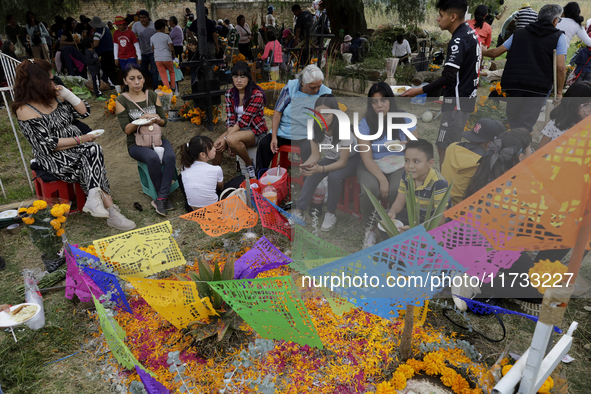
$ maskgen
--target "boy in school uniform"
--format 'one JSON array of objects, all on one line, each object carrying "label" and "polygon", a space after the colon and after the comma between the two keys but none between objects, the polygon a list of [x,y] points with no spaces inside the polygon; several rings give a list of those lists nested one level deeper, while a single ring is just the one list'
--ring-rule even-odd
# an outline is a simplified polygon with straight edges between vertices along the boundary
[{"label": "boy in school uniform", "polygon": [[441,202],[448,188],[448,184],[444,177],[436,170],[433,168],[434,162],[434,152],[433,145],[424,139],[407,141],[405,152],[405,171],[402,176],[399,187],[397,196],[388,213],[391,218],[400,220],[404,225],[400,230],[408,230],[409,219],[406,204],[406,192],[409,182],[414,182],[415,194],[418,201],[419,209],[420,223],[423,223],[426,217],[429,204],[432,195],[434,195],[434,202],[431,214],[435,211]]},{"label": "boy in school uniform", "polygon": [[410,89],[403,93],[403,97],[414,97],[421,94],[443,89],[442,117],[436,145],[438,150],[440,165],[444,162],[446,149],[451,144],[460,140],[469,116],[474,110],[476,101],[481,59],[481,50],[478,37],[475,32],[465,21],[465,15],[467,8],[467,0],[438,0],[436,6],[439,11],[437,19],[440,29],[449,31],[452,35],[447,50],[447,56],[441,78],[421,88]]}]

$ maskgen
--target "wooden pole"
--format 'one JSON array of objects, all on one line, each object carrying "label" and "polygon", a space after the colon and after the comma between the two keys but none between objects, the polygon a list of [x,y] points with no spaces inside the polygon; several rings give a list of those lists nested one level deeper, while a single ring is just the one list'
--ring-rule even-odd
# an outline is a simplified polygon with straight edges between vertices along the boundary
[{"label": "wooden pole", "polygon": [[554,101],[555,99],[556,101],[558,88],[557,83],[557,72],[556,49],[554,49],[553,52],[553,74],[554,94]]}]

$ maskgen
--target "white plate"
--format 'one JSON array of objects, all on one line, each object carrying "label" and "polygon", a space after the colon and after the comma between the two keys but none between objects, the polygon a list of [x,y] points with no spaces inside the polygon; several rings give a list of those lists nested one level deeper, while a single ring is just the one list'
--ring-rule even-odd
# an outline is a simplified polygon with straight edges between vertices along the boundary
[{"label": "white plate", "polygon": [[98,130],[94,130],[88,133],[89,135],[93,135],[98,137],[99,136],[103,134],[104,133],[104,129],[96,129]]},{"label": "white plate", "polygon": [[403,94],[404,93],[397,93],[397,91],[395,90],[403,88],[406,90],[404,91],[411,89],[411,86],[403,85],[398,85],[396,86],[390,86],[394,94],[394,96],[399,96]]},{"label": "white plate", "polygon": [[4,219],[13,218],[17,216],[18,215],[18,211],[16,210],[7,210],[0,213],[0,219]]},{"label": "white plate", "polygon": [[140,126],[147,124],[150,120],[145,118],[142,118],[132,121],[133,124]]},{"label": "white plate", "polygon": [[37,309],[35,314],[30,318],[22,322],[16,322],[12,320],[11,315],[3,311],[0,312],[0,327],[12,327],[17,326],[23,324],[39,314],[42,308],[38,305],[33,303],[25,303],[17,305],[11,307],[10,310],[14,310],[19,307],[24,305],[29,306],[35,306]]},{"label": "white plate", "polygon": [[[397,229],[400,231],[400,228],[404,226],[404,224],[400,221],[396,219],[394,219],[394,223]],[[383,227],[381,222],[378,222],[378,229],[384,232],[386,232],[385,228]]]}]

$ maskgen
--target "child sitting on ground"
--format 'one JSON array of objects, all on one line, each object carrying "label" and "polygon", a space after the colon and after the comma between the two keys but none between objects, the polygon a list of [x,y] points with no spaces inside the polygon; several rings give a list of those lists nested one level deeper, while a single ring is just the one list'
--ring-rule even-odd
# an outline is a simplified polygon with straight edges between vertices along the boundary
[{"label": "child sitting on ground", "polygon": [[94,41],[90,40],[86,42],[86,47],[85,56],[88,70],[90,74],[92,80],[94,93],[97,99],[103,101],[107,100],[102,95],[100,88],[101,84],[100,76],[101,72],[101,62],[99,57],[96,53],[93,48],[93,42]]},{"label": "child sitting on ground", "polygon": [[393,204],[388,213],[392,220],[397,219],[401,221],[404,225],[403,230],[407,230],[409,222],[406,204],[406,191],[410,180],[414,181],[415,193],[419,207],[419,222],[423,223],[425,220],[431,197],[434,193],[434,201],[432,212],[434,212],[442,201],[448,187],[448,183],[442,175],[433,168],[434,162],[434,152],[433,145],[424,139],[411,140],[406,143],[405,156],[405,171],[402,176],[396,199]]},{"label": "child sitting on ground", "polygon": [[213,142],[210,138],[203,136],[196,136],[187,144],[182,145],[180,149],[182,170],[181,175],[184,191],[186,195],[188,205],[194,210],[200,208],[216,203],[218,199],[217,191],[218,192],[223,190],[223,172],[221,167],[209,164],[208,162],[216,157],[216,152]]}]

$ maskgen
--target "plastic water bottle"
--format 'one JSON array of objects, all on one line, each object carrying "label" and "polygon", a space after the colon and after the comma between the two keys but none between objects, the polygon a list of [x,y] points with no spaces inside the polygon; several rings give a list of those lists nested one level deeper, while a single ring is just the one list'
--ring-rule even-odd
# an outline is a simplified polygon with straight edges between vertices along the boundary
[{"label": "plastic water bottle", "polygon": [[314,217],[314,211],[316,211],[316,217],[320,219],[322,214],[326,191],[323,180],[318,185],[313,195],[311,203],[309,207],[309,214]]},{"label": "plastic water bottle", "polygon": [[269,181],[263,190],[263,196],[273,203],[277,205],[277,191],[272,185]]}]

